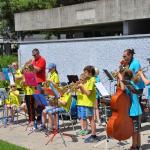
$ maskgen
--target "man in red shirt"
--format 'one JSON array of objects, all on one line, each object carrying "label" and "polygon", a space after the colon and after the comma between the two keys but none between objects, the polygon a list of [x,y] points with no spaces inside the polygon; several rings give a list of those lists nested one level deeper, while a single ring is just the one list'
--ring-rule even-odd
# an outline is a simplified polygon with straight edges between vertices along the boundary
[{"label": "man in red shirt", "polygon": [[[35,59],[31,62],[33,63],[31,64],[34,69],[34,71],[36,75],[36,79],[38,83],[37,89],[42,95],[43,91],[42,89],[41,85],[42,87],[42,82],[45,82],[46,80],[46,63],[45,59],[41,56],[40,57],[40,53],[38,49],[36,48],[32,50],[32,55],[34,58]],[[41,115],[43,108],[44,107],[37,106],[36,111],[38,114],[37,121],[41,122]]]},{"label": "man in red shirt", "polygon": [[46,63],[45,59],[41,56],[40,55],[39,50],[35,48],[35,49],[32,50],[32,56],[34,57],[34,61],[33,59],[32,63],[36,76],[36,79],[39,84],[46,81]]}]

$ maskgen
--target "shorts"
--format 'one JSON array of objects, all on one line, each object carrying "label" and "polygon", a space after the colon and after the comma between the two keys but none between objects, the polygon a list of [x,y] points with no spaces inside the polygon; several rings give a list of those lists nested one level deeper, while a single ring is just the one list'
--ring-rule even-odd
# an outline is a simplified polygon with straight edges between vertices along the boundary
[{"label": "shorts", "polygon": [[78,113],[78,118],[81,119],[85,120],[89,117],[95,116],[94,115],[94,108],[93,107],[79,106],[77,107]]},{"label": "shorts", "polygon": [[141,127],[141,120],[140,116],[130,116],[133,122],[134,128],[134,132],[139,132]]},{"label": "shorts", "polygon": [[79,121],[81,119],[86,120],[87,119],[86,112],[86,107],[84,106],[77,106],[77,112]]},{"label": "shorts", "polygon": [[50,114],[59,113],[66,113],[65,109],[62,107],[52,107],[52,108],[48,110],[49,115]]},{"label": "shorts", "polygon": [[45,108],[45,112],[48,113],[48,111],[49,111],[54,107],[50,106],[46,106]]},{"label": "shorts", "polygon": [[86,107],[86,116],[87,118],[90,117],[94,116],[94,108],[92,107]]}]

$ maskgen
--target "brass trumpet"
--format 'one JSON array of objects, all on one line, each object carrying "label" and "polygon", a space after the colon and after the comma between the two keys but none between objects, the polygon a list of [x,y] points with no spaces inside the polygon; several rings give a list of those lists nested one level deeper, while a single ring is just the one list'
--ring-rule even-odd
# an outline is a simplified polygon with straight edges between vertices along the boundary
[{"label": "brass trumpet", "polygon": [[28,68],[29,70],[29,71],[33,72],[34,70],[34,68],[32,64],[31,66],[32,60],[31,58],[30,60],[25,63],[22,69],[22,71],[23,73],[25,69]]},{"label": "brass trumpet", "polygon": [[119,73],[123,73],[123,72],[128,70],[129,68],[129,66],[127,62],[125,61],[127,60],[122,59],[120,62],[119,71],[117,71],[111,72],[112,76],[116,79]]},{"label": "brass trumpet", "polygon": [[119,71],[117,71],[111,72],[112,76],[116,79],[119,73],[122,73],[130,69],[128,67],[127,65],[126,67],[120,66]]},{"label": "brass trumpet", "polygon": [[132,80],[134,83],[138,83],[140,81],[141,77],[139,73],[139,71],[142,71],[144,74],[147,70],[148,72],[148,67],[144,67],[140,69],[139,70],[135,76],[134,76]]},{"label": "brass trumpet", "polygon": [[77,88],[79,83],[77,82],[75,83],[73,82],[68,85],[59,87],[60,91],[63,93],[73,93],[77,91]]}]

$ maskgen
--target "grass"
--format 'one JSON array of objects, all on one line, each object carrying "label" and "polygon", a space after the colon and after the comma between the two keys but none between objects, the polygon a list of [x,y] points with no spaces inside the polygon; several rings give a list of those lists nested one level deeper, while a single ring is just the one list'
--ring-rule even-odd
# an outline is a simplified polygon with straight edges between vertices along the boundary
[{"label": "grass", "polygon": [[7,142],[0,140],[0,150],[27,150],[27,149],[13,144],[11,144]]}]

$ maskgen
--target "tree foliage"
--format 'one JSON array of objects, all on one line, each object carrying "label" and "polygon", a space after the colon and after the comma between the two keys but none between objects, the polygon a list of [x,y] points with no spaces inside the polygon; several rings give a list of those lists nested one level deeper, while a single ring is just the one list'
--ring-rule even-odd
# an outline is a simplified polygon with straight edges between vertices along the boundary
[{"label": "tree foliage", "polygon": [[1,33],[5,31],[9,30],[9,32],[13,32],[14,30],[14,13],[22,12],[25,11],[38,10],[43,9],[47,9],[51,8],[55,6],[57,0],[0,0],[0,27]]}]

